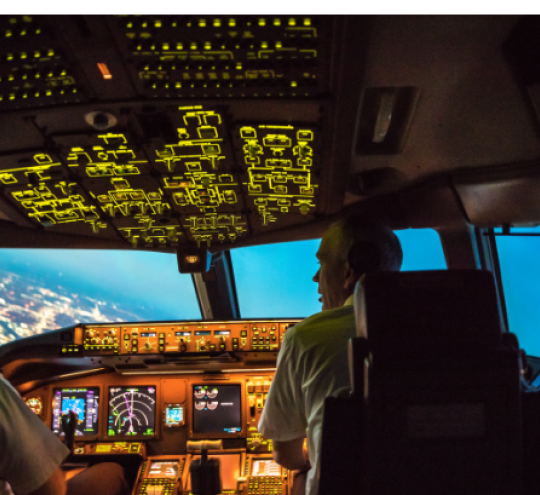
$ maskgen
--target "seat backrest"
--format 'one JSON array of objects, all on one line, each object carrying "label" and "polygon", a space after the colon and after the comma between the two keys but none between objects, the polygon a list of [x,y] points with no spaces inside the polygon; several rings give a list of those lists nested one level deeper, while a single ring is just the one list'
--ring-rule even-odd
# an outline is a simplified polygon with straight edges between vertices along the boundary
[{"label": "seat backrest", "polygon": [[[354,472],[339,473],[357,480],[362,486],[346,493],[382,495],[440,495],[521,494],[522,470],[519,375],[518,356],[515,346],[503,346],[498,306],[493,276],[485,271],[430,271],[371,274],[364,276],[358,285],[355,297],[355,307],[358,337],[351,342],[350,351],[353,396],[348,404],[328,404],[329,414],[324,417],[321,462],[331,462],[331,456],[325,450],[325,429],[330,423],[346,429],[338,411],[347,410],[344,418],[357,417],[363,424],[350,435],[351,443],[343,433],[343,455],[357,457],[360,463]],[[330,470],[321,463],[321,485],[324,495],[329,492]],[[356,414],[351,414],[349,408],[355,408]],[[343,486],[355,485],[342,481]]]}]

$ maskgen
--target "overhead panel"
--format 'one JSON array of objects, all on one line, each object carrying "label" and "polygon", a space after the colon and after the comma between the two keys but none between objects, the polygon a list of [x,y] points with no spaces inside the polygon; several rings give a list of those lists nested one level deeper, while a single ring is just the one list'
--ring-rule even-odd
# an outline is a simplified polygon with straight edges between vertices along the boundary
[{"label": "overhead panel", "polygon": [[[318,202],[321,162],[326,161],[321,140],[331,140],[331,132],[323,127],[332,111],[330,95],[334,19],[327,16],[206,16],[10,16],[0,17],[0,36],[4,36],[0,51],[0,108],[7,133],[0,150],[0,199],[23,214],[37,229],[58,233],[114,239],[134,248],[174,250],[184,243],[207,247],[234,244],[252,234],[292,226],[314,219],[323,210]],[[11,220],[24,221],[12,211]]]},{"label": "overhead panel", "polygon": [[329,32],[328,19],[323,16],[203,16],[120,16],[111,20],[111,29],[128,64],[131,75],[141,95],[156,97],[302,97],[319,95],[327,90],[328,38]]},{"label": "overhead panel", "polygon": [[[234,243],[252,233],[304,222],[314,216],[318,198],[319,132],[316,122],[235,121],[234,105],[198,104],[175,106],[165,103],[160,105],[110,106],[108,114],[114,126],[99,132],[83,119],[89,108],[80,108],[79,124],[74,133],[58,132],[61,124],[49,125],[47,115],[37,115],[36,120],[48,149],[0,156],[0,185],[5,198],[39,228],[66,233],[122,239],[134,248],[174,249],[185,242],[205,247]],[[48,135],[47,128],[53,128],[53,134]]]},{"label": "overhead panel", "polygon": [[54,24],[47,16],[0,16],[0,109],[11,109],[53,104],[78,102],[87,100],[87,89],[73,58]]}]

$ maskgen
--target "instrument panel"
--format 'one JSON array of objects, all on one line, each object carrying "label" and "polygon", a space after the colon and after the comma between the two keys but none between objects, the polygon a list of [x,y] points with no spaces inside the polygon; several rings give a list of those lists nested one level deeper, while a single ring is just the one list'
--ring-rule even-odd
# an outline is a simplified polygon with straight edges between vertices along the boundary
[{"label": "instrument panel", "polygon": [[[245,439],[245,447],[247,452],[271,452],[271,442],[258,433],[257,427],[274,374],[272,369],[226,373],[207,373],[203,370],[179,375],[170,374],[158,375],[120,375],[113,371],[92,376],[64,381],[38,388],[25,396],[26,402],[58,436],[65,435],[62,417],[73,411],[76,417],[75,440],[84,451],[88,451],[84,444],[105,441],[146,441],[158,444],[161,440],[175,437],[184,444],[190,439]],[[41,409],[34,408],[39,402]]]}]

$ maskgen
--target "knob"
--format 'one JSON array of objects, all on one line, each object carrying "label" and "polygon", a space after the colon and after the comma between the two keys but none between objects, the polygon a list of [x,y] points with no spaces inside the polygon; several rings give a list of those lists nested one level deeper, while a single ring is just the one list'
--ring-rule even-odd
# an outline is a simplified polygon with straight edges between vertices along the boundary
[{"label": "knob", "polygon": [[148,351],[152,350],[153,347],[151,343],[150,342],[146,342],[148,343],[145,343],[144,348],[147,352]]}]

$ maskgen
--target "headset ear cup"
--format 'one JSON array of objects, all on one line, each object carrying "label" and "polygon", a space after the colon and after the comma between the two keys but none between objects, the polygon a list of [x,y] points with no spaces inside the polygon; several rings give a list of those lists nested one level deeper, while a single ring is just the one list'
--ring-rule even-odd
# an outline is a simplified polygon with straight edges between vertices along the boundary
[{"label": "headset ear cup", "polygon": [[366,273],[380,271],[381,263],[381,257],[378,246],[372,242],[356,242],[350,249],[348,253],[348,262],[350,267],[359,275]]}]

